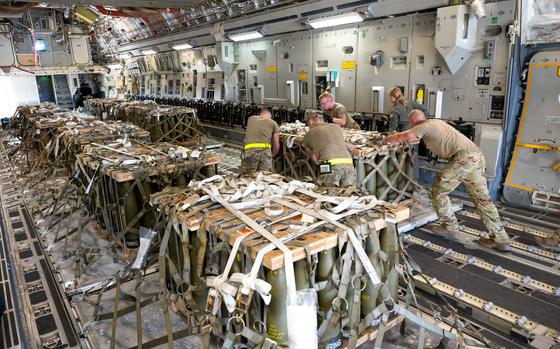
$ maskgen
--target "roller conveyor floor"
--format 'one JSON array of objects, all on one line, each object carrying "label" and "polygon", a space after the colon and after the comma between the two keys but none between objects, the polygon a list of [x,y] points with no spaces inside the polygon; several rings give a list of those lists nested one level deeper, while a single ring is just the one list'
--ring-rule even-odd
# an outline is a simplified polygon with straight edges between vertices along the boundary
[{"label": "roller conveyor floor", "polygon": [[[535,240],[535,236],[550,234],[559,226],[552,224],[559,217],[549,214],[531,214],[523,217],[520,210],[501,207],[501,214],[504,219],[507,231],[513,241],[518,242],[509,254],[487,249],[475,243],[477,231],[484,231],[484,227],[474,210],[467,206],[456,214],[463,226],[461,235],[452,239],[433,233],[430,225],[412,231],[404,237],[407,251],[430,281],[424,285],[428,294],[432,293],[433,288],[444,290],[443,285],[453,287],[445,296],[466,318],[500,334],[496,343],[508,348],[517,346],[528,347],[549,348],[558,338],[552,340],[546,344],[542,344],[539,339],[531,340],[529,334],[519,328],[527,322],[535,322],[543,327],[538,334],[532,333],[537,337],[550,334],[546,328],[556,331],[560,330],[560,256],[556,251],[538,246]],[[538,216],[546,216],[548,221],[538,225],[534,223]],[[470,302],[466,299],[471,296],[479,297],[478,302]],[[498,308],[503,308],[506,312],[492,314]],[[506,322],[496,320],[500,318]]]}]

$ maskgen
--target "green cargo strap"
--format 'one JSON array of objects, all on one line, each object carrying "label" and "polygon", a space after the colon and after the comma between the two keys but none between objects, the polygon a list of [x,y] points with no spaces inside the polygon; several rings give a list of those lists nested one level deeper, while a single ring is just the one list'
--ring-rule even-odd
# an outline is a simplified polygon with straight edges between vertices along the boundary
[{"label": "green cargo strap", "polygon": [[246,326],[244,326],[240,334],[241,336],[245,338],[251,343],[259,345],[265,341],[266,336],[251,329]]},{"label": "green cargo strap", "polygon": [[352,311],[350,315],[350,330],[347,348],[350,349],[354,349],[356,346],[359,333],[358,330],[360,320],[361,300],[361,294],[367,282],[367,279],[365,284],[364,282],[364,287],[361,286],[362,269],[362,265],[359,259],[355,259],[355,274],[351,280],[351,285],[353,289],[353,302]]},{"label": "green cargo strap", "polygon": [[221,348],[224,349],[233,349],[234,345],[236,341],[236,334],[231,332],[228,332],[223,343]]},{"label": "green cargo strap", "polygon": [[173,349],[173,333],[172,324],[169,312],[169,303],[167,286],[166,281],[165,252],[167,249],[170,234],[172,226],[170,221],[167,225],[163,238],[161,240],[159,256],[158,258],[159,262],[160,285],[160,289],[162,292],[162,307],[166,326],[167,340],[167,345],[168,349]]},{"label": "green cargo strap", "polygon": [[[331,308],[322,324],[321,325],[318,331],[319,343],[320,347],[324,347],[327,341],[340,333],[340,320],[347,315],[348,305],[346,299],[347,289],[351,279],[351,272],[353,252],[354,250],[352,244],[347,244],[345,252],[342,258],[343,264],[343,268],[339,285],[338,296],[333,300]],[[335,302],[338,298],[340,301],[340,306],[335,307]],[[346,302],[346,309],[342,310],[342,301]]]},{"label": "green cargo strap", "polygon": [[422,349],[424,348],[425,334],[425,328],[421,326],[419,330],[418,340],[418,344],[417,349]]},{"label": "green cargo strap", "polygon": [[[118,316],[119,296],[115,297],[114,309],[113,316],[111,334],[111,338],[110,349],[115,349],[116,342],[117,324]],[[117,281],[117,282],[115,290],[117,296],[119,293],[120,291],[120,284],[121,282],[120,277]]]},{"label": "green cargo strap", "polygon": [[229,318],[226,324],[227,333],[223,344],[221,348],[224,349],[233,349],[234,345],[236,342],[237,337],[241,334],[241,332],[237,333],[235,333],[235,331],[233,327],[235,326],[234,319],[239,319],[240,323],[244,328],[245,326],[244,320],[240,317],[241,316],[236,315],[230,318]]},{"label": "green cargo strap", "polygon": [[136,279],[135,291],[136,299],[136,316],[137,338],[137,348],[142,349],[143,339],[142,333],[143,331],[142,327],[141,306],[141,291],[140,287],[142,283],[141,274],[141,270],[137,270],[134,272]]},{"label": "green cargo strap", "polygon": [[389,311],[384,303],[382,302],[375,308],[364,317],[360,322],[358,329],[358,333],[361,333],[367,329],[372,323],[372,322],[380,317],[384,314],[389,312]]},{"label": "green cargo strap", "polygon": [[378,328],[378,330],[374,346],[374,349],[383,349],[382,346],[383,341],[387,323],[388,319],[388,313],[384,313],[382,316],[381,322]]},{"label": "green cargo strap", "polygon": [[[307,243],[297,240],[292,240],[286,245],[291,246],[301,247],[305,249],[306,255],[307,263],[311,272],[312,274],[316,268],[317,262],[316,254],[313,253],[311,246]],[[310,280],[312,280],[311,277]]]},{"label": "green cargo strap", "polygon": [[261,346],[259,347],[254,348],[256,349],[274,349],[278,348],[278,346],[277,342],[269,338],[265,338],[265,339]]}]

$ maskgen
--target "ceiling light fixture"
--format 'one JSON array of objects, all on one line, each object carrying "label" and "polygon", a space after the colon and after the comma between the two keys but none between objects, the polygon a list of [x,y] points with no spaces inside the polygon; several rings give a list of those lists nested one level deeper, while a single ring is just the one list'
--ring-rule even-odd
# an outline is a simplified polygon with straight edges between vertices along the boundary
[{"label": "ceiling light fixture", "polygon": [[170,46],[175,50],[183,50],[193,48],[193,46],[191,44],[187,43],[183,43],[181,44],[177,44]]},{"label": "ceiling light fixture", "polygon": [[118,55],[119,58],[122,59],[127,59],[131,57],[133,55],[129,52],[125,53],[123,53]]},{"label": "ceiling light fixture", "polygon": [[152,55],[157,53],[158,52],[154,49],[145,49],[140,51],[142,55]]},{"label": "ceiling light fixture", "polygon": [[330,27],[347,24],[361,22],[363,21],[363,17],[359,14],[355,12],[348,12],[350,13],[345,13],[329,17],[320,18],[308,20],[308,24],[315,29]]},{"label": "ceiling light fixture", "polygon": [[262,38],[263,36],[262,32],[256,31],[252,31],[248,32],[233,34],[229,34],[228,36],[231,40],[236,42],[254,39]]},{"label": "ceiling light fixture", "polygon": [[49,47],[48,42],[44,39],[36,39],[34,46],[35,51],[39,52],[43,52],[47,51]]},{"label": "ceiling light fixture", "polygon": [[114,64],[109,64],[106,66],[112,70],[122,69],[124,67],[121,64],[117,63],[112,63]]}]

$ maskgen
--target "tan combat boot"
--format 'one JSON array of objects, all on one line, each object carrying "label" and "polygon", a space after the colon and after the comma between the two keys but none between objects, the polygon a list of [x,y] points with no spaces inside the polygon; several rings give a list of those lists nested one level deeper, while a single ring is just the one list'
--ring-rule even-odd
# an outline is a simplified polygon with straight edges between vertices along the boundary
[{"label": "tan combat boot", "polygon": [[458,225],[454,225],[438,224],[439,225],[434,225],[430,228],[434,233],[443,237],[455,239],[457,239],[459,232],[459,227]]},{"label": "tan combat boot", "polygon": [[493,248],[500,251],[505,252],[510,252],[511,250],[511,246],[509,241],[507,242],[498,242],[493,238],[492,237],[488,238],[482,237],[475,241],[479,244],[485,247],[489,248]]},{"label": "tan combat boot", "polygon": [[545,248],[551,249],[556,251],[560,251],[560,230],[559,228],[552,236],[546,237],[535,237],[535,240],[537,244]]}]

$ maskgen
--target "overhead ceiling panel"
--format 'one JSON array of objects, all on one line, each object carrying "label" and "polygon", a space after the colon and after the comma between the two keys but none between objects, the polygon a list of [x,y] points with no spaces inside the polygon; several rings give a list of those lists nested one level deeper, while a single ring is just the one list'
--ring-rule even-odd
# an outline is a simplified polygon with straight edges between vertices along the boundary
[{"label": "overhead ceiling panel", "polygon": [[[46,0],[41,3],[54,4],[77,5],[117,5],[121,7],[141,7],[164,8],[184,8],[204,2],[203,0],[143,0],[121,0],[115,3],[105,0],[60,0],[52,1]],[[20,0],[24,2],[38,2],[35,0]]]}]

